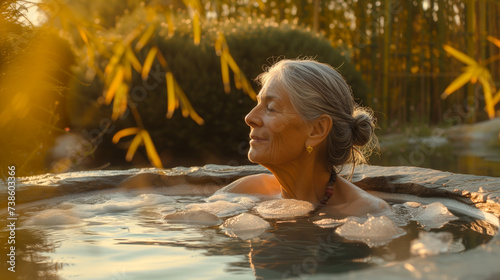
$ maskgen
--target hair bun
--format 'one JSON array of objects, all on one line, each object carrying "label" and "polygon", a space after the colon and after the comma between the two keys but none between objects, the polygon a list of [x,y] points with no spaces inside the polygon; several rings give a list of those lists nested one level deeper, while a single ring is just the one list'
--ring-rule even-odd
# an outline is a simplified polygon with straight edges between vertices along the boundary
[{"label": "hair bun", "polygon": [[354,119],[352,127],[353,145],[358,146],[363,146],[369,143],[374,133],[374,126],[375,128],[374,119],[372,113],[363,108],[360,107],[355,109],[353,116]]}]

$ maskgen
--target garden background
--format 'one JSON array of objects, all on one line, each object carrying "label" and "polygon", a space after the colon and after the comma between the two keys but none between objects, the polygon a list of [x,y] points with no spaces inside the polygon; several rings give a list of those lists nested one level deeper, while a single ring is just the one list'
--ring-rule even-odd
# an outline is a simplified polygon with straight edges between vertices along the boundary
[{"label": "garden background", "polygon": [[204,165],[209,163],[233,165],[249,164],[246,155],[249,129],[244,122],[244,116],[255,104],[255,94],[260,88],[253,80],[265,67],[282,58],[312,57],[338,68],[352,87],[357,102],[374,110],[379,125],[380,153],[371,157],[371,164],[421,166],[456,172],[499,176],[500,172],[500,124],[499,119],[500,83],[500,2],[490,0],[329,0],[248,1],[196,0],[119,0],[97,1],[69,0],[15,1],[7,0],[0,4],[0,151],[2,166],[15,165],[19,175],[94,169],[115,169],[152,166],[164,167]]}]

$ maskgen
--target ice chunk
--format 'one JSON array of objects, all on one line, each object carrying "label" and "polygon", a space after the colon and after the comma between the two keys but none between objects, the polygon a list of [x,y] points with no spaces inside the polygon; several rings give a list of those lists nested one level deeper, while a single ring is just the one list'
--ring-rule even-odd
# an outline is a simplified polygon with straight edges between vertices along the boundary
[{"label": "ice chunk", "polygon": [[245,240],[253,238],[258,236],[263,233],[266,229],[270,227],[270,224],[266,221],[259,217],[251,214],[246,213],[242,213],[234,217],[227,219],[221,227],[225,231],[228,236],[234,237],[238,237]]},{"label": "ice chunk", "polygon": [[440,228],[450,221],[459,219],[449,211],[446,206],[439,202],[436,202],[431,204],[422,206],[413,216],[411,220],[417,221],[422,227],[423,225],[424,230],[429,230],[433,228]]},{"label": "ice chunk", "polygon": [[452,233],[448,232],[419,232],[419,238],[412,241],[411,246],[410,252],[414,255],[418,256],[435,255],[442,253],[449,252],[458,252],[464,250],[465,248],[461,241],[461,239],[456,242],[453,242],[453,237]]},{"label": "ice chunk", "polygon": [[70,209],[66,210],[56,209],[48,209],[50,210],[45,210],[31,217],[24,222],[24,225],[40,225],[53,226],[73,224],[83,223],[84,221],[80,218],[77,215],[74,211]]},{"label": "ice chunk", "polygon": [[257,205],[255,209],[263,218],[282,219],[286,219],[295,217],[304,216],[308,214],[314,210],[314,206],[309,202],[300,200],[290,199],[276,199],[263,202]]},{"label": "ice chunk", "polygon": [[358,223],[362,223],[366,221],[366,219],[359,217],[350,217],[342,219],[337,219],[327,218],[312,222],[315,224],[323,228],[334,228],[346,223],[350,221],[353,221]]},{"label": "ice chunk", "polygon": [[174,223],[185,223],[198,224],[210,226],[214,225],[218,225],[223,222],[215,215],[206,211],[197,209],[193,209],[191,210],[182,210],[171,213],[164,216],[163,219],[169,222]]},{"label": "ice chunk", "polygon": [[392,220],[385,216],[378,217],[370,217],[365,223],[359,223],[355,221],[350,221],[339,227],[334,231],[338,234],[346,239],[364,242],[370,247],[376,247],[384,245],[388,243],[393,239],[394,239],[407,233],[404,230],[396,226]]},{"label": "ice chunk", "polygon": [[187,205],[186,208],[188,210],[203,210],[207,212],[211,213],[219,217],[226,217],[238,214],[246,211],[254,205],[250,205],[241,203],[235,203],[221,200],[213,202],[205,203],[199,203]]}]

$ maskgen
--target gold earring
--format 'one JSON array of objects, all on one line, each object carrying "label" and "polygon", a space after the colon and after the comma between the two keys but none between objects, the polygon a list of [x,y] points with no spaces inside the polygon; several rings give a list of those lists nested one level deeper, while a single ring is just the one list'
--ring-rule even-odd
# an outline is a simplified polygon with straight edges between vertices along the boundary
[{"label": "gold earring", "polygon": [[309,145],[306,147],[306,151],[310,154],[313,150],[313,147]]}]

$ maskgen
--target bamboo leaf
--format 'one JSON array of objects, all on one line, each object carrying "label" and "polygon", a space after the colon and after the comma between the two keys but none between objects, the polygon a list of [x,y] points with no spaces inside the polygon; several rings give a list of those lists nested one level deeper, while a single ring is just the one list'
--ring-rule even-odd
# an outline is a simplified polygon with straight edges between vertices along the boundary
[{"label": "bamboo leaf", "polygon": [[194,43],[195,45],[199,45],[201,40],[201,31],[200,20],[199,16],[198,11],[195,11],[193,17],[193,29]]},{"label": "bamboo leaf", "polygon": [[182,89],[178,84],[179,83],[175,82],[175,89],[177,93],[178,98],[182,103],[188,111],[189,115],[197,124],[202,125],[204,124],[204,121],[196,112],[189,101]]},{"label": "bamboo leaf", "polygon": [[114,144],[118,143],[121,138],[138,133],[139,132],[139,128],[137,127],[133,127],[129,128],[123,129],[119,131],[113,136],[112,141]]},{"label": "bamboo leaf", "polygon": [[496,94],[492,100],[493,105],[495,105],[500,102],[500,89]]},{"label": "bamboo leaf", "polygon": [[149,41],[154,33],[156,29],[156,24],[151,24],[146,30],[139,40],[138,41],[135,46],[135,51],[140,51]]},{"label": "bamboo leaf", "polygon": [[125,47],[123,44],[119,43],[117,43],[114,47],[113,55],[110,60],[105,69],[104,74],[108,76],[109,76],[110,73],[113,73],[115,67],[121,59],[125,51]]},{"label": "bamboo leaf", "polygon": [[223,50],[221,57],[220,55],[221,66],[221,70],[224,87],[224,91],[227,93],[230,93],[230,84],[229,69],[228,64],[226,58],[226,54],[227,50]]},{"label": "bamboo leaf", "polygon": [[134,51],[129,47],[127,47],[127,52],[126,54],[128,59],[131,63],[133,67],[137,72],[141,73],[142,69],[142,67],[140,63],[135,55]]},{"label": "bamboo leaf", "polygon": [[483,93],[485,98],[486,110],[490,119],[493,119],[495,116],[494,104],[492,101],[492,97],[491,86],[489,82],[485,76],[481,74],[478,78],[483,87]]},{"label": "bamboo leaf", "polygon": [[148,76],[156,55],[158,51],[158,48],[155,46],[153,46],[148,53],[144,62],[142,71],[142,75],[141,75],[143,80],[146,80]]},{"label": "bamboo leaf", "polygon": [[498,47],[500,48],[500,40],[491,36],[488,36],[487,39]]},{"label": "bamboo leaf", "polygon": [[119,87],[116,92],[116,97],[114,98],[112,114],[112,120],[116,120],[124,114],[127,108],[127,97],[128,87],[126,84],[122,83]]},{"label": "bamboo leaf", "polygon": [[89,43],[88,38],[86,34],[85,30],[84,30],[79,26],[77,24],[76,28],[77,27],[79,34],[82,39],[85,43],[87,46]]},{"label": "bamboo leaf", "polygon": [[158,60],[159,61],[161,66],[165,68],[167,67],[167,62],[163,55],[162,55],[161,51],[158,51],[156,55]]},{"label": "bamboo leaf", "polygon": [[113,79],[113,80],[108,88],[107,92],[105,94],[105,105],[109,105],[113,99],[116,91],[119,86],[123,81],[123,68],[122,66],[118,66],[117,70]]},{"label": "bamboo leaf", "polygon": [[477,65],[477,62],[473,59],[467,55],[459,51],[448,45],[444,45],[443,47],[445,50],[447,52],[454,57],[459,60],[466,64],[471,65]]},{"label": "bamboo leaf", "polygon": [[469,69],[463,73],[458,77],[446,88],[444,92],[441,96],[442,99],[446,98],[449,95],[467,83],[471,78],[473,74],[474,74],[473,69]]},{"label": "bamboo leaf", "polygon": [[168,25],[168,33],[169,37],[174,35],[175,29],[175,27],[172,19],[173,15],[173,14],[172,10],[169,10],[169,11],[165,13],[165,17]]},{"label": "bamboo leaf", "polygon": [[265,10],[265,5],[262,0],[257,0],[258,5],[260,10],[263,11]]},{"label": "bamboo leaf", "polygon": [[154,166],[158,168],[163,168],[160,157],[159,156],[152,140],[149,134],[146,130],[142,130],[141,132],[144,143],[148,157],[153,165]]},{"label": "bamboo leaf", "polygon": [[168,105],[167,109],[167,113],[166,117],[170,119],[173,115],[173,113],[175,109],[175,94],[174,87],[175,89],[173,75],[171,72],[167,72],[166,74],[167,98]]},{"label": "bamboo leaf", "polygon": [[143,137],[142,133],[137,133],[137,134],[132,141],[127,151],[126,157],[125,157],[127,162],[128,161],[130,162],[133,158],[133,157],[142,141],[143,141]]}]

